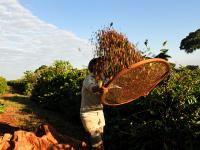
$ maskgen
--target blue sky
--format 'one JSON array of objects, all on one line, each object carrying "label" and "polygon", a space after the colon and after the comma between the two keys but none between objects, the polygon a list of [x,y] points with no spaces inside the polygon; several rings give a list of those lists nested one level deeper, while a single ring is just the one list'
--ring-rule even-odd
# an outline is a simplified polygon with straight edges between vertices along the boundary
[{"label": "blue sky", "polygon": [[146,0],[99,0],[83,0],[85,1],[77,0],[61,0],[57,1],[53,0],[20,0],[21,4],[30,10],[35,15],[44,20],[57,26],[62,29],[71,31],[80,37],[86,39],[90,38],[92,33],[98,29],[104,27],[102,26],[107,25],[111,22],[114,22],[114,27],[128,36],[131,41],[136,42],[142,42],[147,38],[151,41],[152,45],[157,45],[161,44],[164,40],[171,40],[168,42],[174,45],[176,41],[180,42],[180,40],[184,37],[190,32],[195,30],[200,27],[200,10],[199,12],[200,0],[190,0],[192,1],[184,0],[169,0],[165,1],[161,0],[154,0],[150,1]]},{"label": "blue sky", "polygon": [[[8,79],[13,79],[20,78],[26,70],[33,70],[44,64],[49,65],[56,59],[69,60],[76,67],[86,66],[89,60],[92,56],[92,48],[88,41],[94,32],[106,26],[112,21],[114,24],[114,28],[126,35],[131,42],[136,43],[141,50],[144,49],[144,44],[145,39],[149,39],[149,44],[153,53],[157,53],[161,47],[163,42],[167,39],[168,43],[169,53],[172,57],[171,61],[181,65],[192,64],[196,64],[200,65],[200,53],[198,50],[189,55],[179,49],[180,41],[186,36],[200,27],[200,13],[199,8],[200,4],[200,0],[170,0],[166,1],[160,0],[154,0],[150,1],[146,0],[98,0],[52,0],[0,0],[0,26],[2,33],[0,40],[0,68],[5,68],[0,70],[0,74]],[[80,48],[81,52],[76,50]]]}]

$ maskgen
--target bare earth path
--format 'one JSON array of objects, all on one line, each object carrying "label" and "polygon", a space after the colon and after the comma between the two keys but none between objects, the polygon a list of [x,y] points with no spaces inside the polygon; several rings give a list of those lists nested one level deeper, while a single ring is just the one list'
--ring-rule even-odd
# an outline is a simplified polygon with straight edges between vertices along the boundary
[{"label": "bare earth path", "polygon": [[[0,95],[0,104],[4,106],[4,110],[3,113],[0,113],[0,139],[5,133],[9,133],[12,134],[16,131],[22,130],[28,132],[37,132],[38,128],[39,127],[43,124],[46,123],[50,125],[50,126],[54,128],[52,131],[55,129],[57,131],[52,135],[59,136],[57,135],[61,135],[57,133],[62,133],[62,135],[67,135],[67,137],[72,137],[72,139],[75,139],[75,142],[80,141],[86,141],[82,138],[84,137],[84,132],[80,126],[75,126],[66,121],[68,119],[63,119],[63,116],[60,114],[39,108],[34,102],[30,101],[29,97],[10,93],[6,93],[8,94]],[[46,127],[45,132],[47,128],[49,131],[49,127]],[[63,138],[63,142],[67,140]]]},{"label": "bare earth path", "polygon": [[[0,114],[0,134],[9,133],[15,129],[17,130],[18,128],[23,129],[30,130],[34,130],[33,128],[37,126],[39,126],[40,120],[36,121],[37,120],[33,119],[37,117],[31,112],[30,105],[34,106],[32,105],[34,104],[29,103],[28,98],[24,96],[10,93],[7,93],[0,96],[0,104],[4,106],[4,110],[3,113]],[[27,109],[30,109],[30,111],[28,114]],[[34,108],[33,106],[32,109]],[[30,122],[29,124],[27,123]],[[32,114],[29,114],[30,113]]]},{"label": "bare earth path", "polygon": [[7,108],[5,113],[2,113],[0,116],[0,123],[4,123],[12,126],[18,126],[16,124],[16,120],[15,116],[16,112],[13,111],[11,107],[11,109],[9,108]]},{"label": "bare earth path", "polygon": [[[3,112],[5,113],[1,113],[0,116],[0,135],[1,137],[4,133],[9,132],[7,133],[12,133],[16,130],[18,130],[18,128],[16,122],[17,122],[15,117],[16,113],[13,109],[13,107],[7,107],[5,111]],[[11,94],[5,94],[0,96],[0,104],[5,105],[3,102],[2,97],[12,97],[16,95],[9,93]]]}]

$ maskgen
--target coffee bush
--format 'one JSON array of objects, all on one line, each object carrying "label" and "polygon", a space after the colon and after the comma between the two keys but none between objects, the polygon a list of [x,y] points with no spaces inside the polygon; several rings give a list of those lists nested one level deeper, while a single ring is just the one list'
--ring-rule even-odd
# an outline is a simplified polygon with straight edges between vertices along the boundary
[{"label": "coffee bush", "polygon": [[5,78],[0,76],[0,94],[3,94],[7,89],[7,83]]}]

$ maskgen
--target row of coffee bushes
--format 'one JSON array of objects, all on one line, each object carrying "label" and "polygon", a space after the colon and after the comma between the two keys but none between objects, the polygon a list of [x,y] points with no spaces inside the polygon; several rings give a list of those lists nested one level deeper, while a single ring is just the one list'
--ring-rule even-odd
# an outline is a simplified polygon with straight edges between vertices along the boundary
[{"label": "row of coffee bushes", "polygon": [[47,69],[41,74],[33,88],[31,98],[33,100],[39,104],[43,107],[50,109],[54,111],[63,113],[65,116],[65,118],[76,124],[76,123],[80,123],[79,111],[80,105],[81,89],[83,80],[87,74],[87,70],[81,70],[73,68],[70,64],[68,64],[65,69],[60,68],[60,66],[52,66]]},{"label": "row of coffee bushes", "polygon": [[23,78],[18,80],[8,82],[9,85],[12,86],[15,91],[21,94],[29,95],[31,100],[35,101],[39,105],[44,108],[50,109],[54,111],[63,113],[68,120],[75,123],[80,123],[79,111],[80,103],[81,89],[83,80],[88,73],[87,69],[78,69],[73,67],[68,61],[64,61],[58,60],[53,63],[52,65],[48,66],[43,65],[34,71],[26,71]]},{"label": "row of coffee bushes", "polygon": [[[199,67],[189,66],[176,69],[172,66],[169,78],[164,81],[146,97],[142,97],[126,105],[115,107],[111,107],[105,106],[105,111],[106,124],[104,136],[105,147],[115,150],[125,149],[129,150],[136,149],[198,149],[200,146],[199,142],[200,138],[200,71]],[[73,68],[69,62],[58,61],[50,66],[43,66],[30,74],[30,71],[24,80],[31,85],[30,95],[32,100],[36,102],[41,106],[63,114],[67,120],[74,124],[80,124],[79,110],[81,98],[81,88],[83,80],[88,73],[86,69],[81,70]]]},{"label": "row of coffee bushes", "polygon": [[200,145],[199,141],[200,139],[200,69],[197,67],[187,66],[189,67],[182,67],[178,69],[172,69],[169,79],[166,80],[155,89],[146,97],[142,97],[139,99],[126,105],[114,108],[105,107],[105,111],[106,119],[107,124],[105,130],[105,144],[112,149],[119,150],[123,149],[130,150],[152,149],[177,150],[181,149],[184,150],[189,149],[194,150],[199,149]]},{"label": "row of coffee bushes", "polygon": [[5,78],[0,76],[0,94],[2,94],[6,92],[7,88],[7,82]]}]

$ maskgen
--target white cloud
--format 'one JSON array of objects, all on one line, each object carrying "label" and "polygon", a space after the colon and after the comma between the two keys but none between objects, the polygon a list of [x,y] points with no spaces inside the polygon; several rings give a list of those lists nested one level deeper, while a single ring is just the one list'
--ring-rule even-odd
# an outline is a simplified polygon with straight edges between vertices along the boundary
[{"label": "white cloud", "polygon": [[[0,61],[0,74],[8,79],[15,79],[21,77],[26,70],[33,70],[40,66],[45,64],[47,65],[53,63],[53,61],[57,59],[68,60],[72,63],[74,67],[86,66],[90,58],[92,58],[92,51],[91,46],[88,41],[80,38],[68,31],[62,30],[51,24],[46,23],[35,16],[28,10],[23,7],[15,0],[1,0],[0,3]],[[81,51],[77,51],[80,47]]]}]

